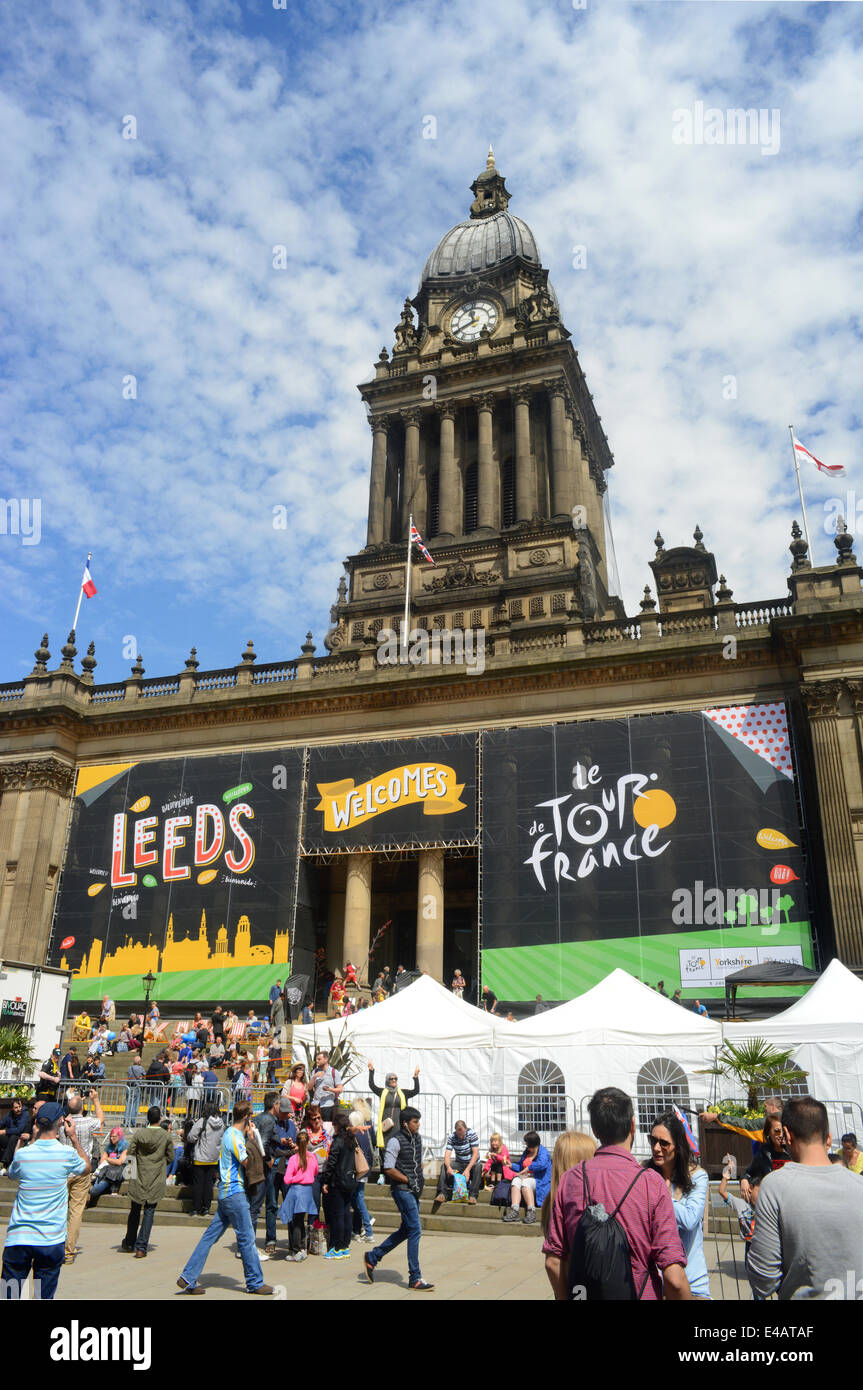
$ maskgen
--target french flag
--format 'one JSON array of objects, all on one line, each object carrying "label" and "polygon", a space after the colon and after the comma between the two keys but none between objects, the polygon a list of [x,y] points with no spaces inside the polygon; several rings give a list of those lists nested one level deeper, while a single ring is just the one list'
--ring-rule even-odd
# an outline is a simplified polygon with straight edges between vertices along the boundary
[{"label": "french flag", "polygon": [[89,557],[85,564],[81,587],[83,592],[88,598],[96,595],[98,591],[92,578],[89,567]]},{"label": "french flag", "polygon": [[817,459],[796,437],[792,435],[795,454],[799,460],[807,460],[813,463],[819,471],[835,476],[844,476],[845,472],[844,465],[828,465]]}]

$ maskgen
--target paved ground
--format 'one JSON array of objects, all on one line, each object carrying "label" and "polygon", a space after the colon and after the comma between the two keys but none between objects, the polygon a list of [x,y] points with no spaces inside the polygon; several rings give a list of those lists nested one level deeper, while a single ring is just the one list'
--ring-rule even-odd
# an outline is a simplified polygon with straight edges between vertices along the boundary
[{"label": "paved ground", "polygon": [[[509,1236],[491,1237],[443,1234],[423,1236],[420,1249],[422,1275],[437,1286],[432,1293],[420,1296],[407,1289],[406,1249],[395,1250],[377,1269],[372,1287],[362,1275],[362,1245],[354,1243],[350,1260],[332,1262],[314,1256],[297,1266],[278,1257],[262,1264],[266,1280],[281,1289],[280,1298],[313,1302],[332,1297],[334,1283],[340,1300],[459,1300],[530,1301],[551,1300],[539,1242]],[[157,1214],[150,1253],[144,1261],[118,1251],[123,1226],[83,1225],[82,1232],[83,1253],[61,1272],[57,1300],[114,1300],[131,1296],[138,1302],[180,1298],[175,1281],[193,1248],[195,1233],[187,1228],[159,1229]],[[233,1254],[233,1237],[227,1234],[212,1252],[200,1284],[207,1289],[206,1299],[246,1301],[241,1264]],[[749,1298],[748,1290],[738,1289],[730,1243],[709,1239],[707,1248],[714,1299]],[[5,1239],[5,1227],[0,1227],[0,1239]]]},{"label": "paved ground", "polygon": [[[374,1286],[369,1286],[361,1272],[363,1244],[353,1244],[351,1259],[334,1262],[313,1256],[297,1266],[278,1257],[262,1264],[266,1281],[282,1288],[284,1299],[316,1301],[331,1297],[335,1283],[339,1300],[444,1299],[538,1300],[551,1298],[539,1243],[516,1237],[429,1235],[422,1237],[420,1252],[423,1277],[437,1285],[434,1292],[421,1296],[408,1291],[405,1247],[394,1252],[376,1270]],[[80,1242],[83,1248],[74,1265],[63,1268],[56,1299],[114,1300],[127,1295],[145,1301],[182,1298],[174,1283],[195,1245],[195,1232],[187,1228],[160,1230],[157,1213],[150,1252],[144,1261],[118,1251],[124,1227],[83,1225]],[[206,1299],[249,1301],[244,1291],[241,1262],[235,1259],[233,1237],[227,1234],[212,1252],[200,1283],[207,1289]],[[202,1303],[206,1300],[185,1298],[183,1302]]]}]

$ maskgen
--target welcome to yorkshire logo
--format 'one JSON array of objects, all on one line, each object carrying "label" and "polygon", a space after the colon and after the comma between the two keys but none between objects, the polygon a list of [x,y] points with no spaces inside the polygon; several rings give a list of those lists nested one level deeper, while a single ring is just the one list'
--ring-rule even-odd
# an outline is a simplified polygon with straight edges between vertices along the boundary
[{"label": "welcome to yorkshire logo", "polygon": [[424,815],[448,815],[466,808],[461,798],[465,783],[459,783],[453,767],[432,762],[408,764],[381,774],[358,786],[353,778],[332,783],[316,784],[321,799],[315,809],[324,813],[324,829],[331,833],[351,828],[398,807],[422,803]]}]

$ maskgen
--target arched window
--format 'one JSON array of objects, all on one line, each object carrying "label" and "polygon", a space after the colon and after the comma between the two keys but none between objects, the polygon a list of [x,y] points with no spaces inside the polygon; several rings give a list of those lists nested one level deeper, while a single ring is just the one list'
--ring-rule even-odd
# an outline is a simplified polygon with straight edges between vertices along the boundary
[{"label": "arched window", "polygon": [[685,1073],[679,1065],[672,1060],[664,1057],[650,1059],[639,1071],[637,1082],[638,1128],[641,1133],[646,1133],[657,1116],[675,1105],[686,1112],[690,1107],[689,1090]]},{"label": "arched window", "polygon": [[478,525],[478,466],[475,461],[467,466],[465,473],[464,535],[476,530]]},{"label": "arched window", "polygon": [[559,1067],[548,1059],[537,1059],[526,1065],[520,1073],[518,1081],[518,1129],[523,1133],[530,1130],[542,1132],[560,1133],[566,1129],[566,1106],[564,1077]]}]

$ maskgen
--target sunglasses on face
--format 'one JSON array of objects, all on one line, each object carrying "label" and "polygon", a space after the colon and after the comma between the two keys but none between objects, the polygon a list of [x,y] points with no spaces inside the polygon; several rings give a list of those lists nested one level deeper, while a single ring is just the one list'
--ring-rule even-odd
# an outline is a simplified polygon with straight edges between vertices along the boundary
[{"label": "sunglasses on face", "polygon": [[651,1147],[661,1147],[665,1151],[673,1149],[675,1147],[672,1141],[668,1140],[664,1140],[656,1136],[650,1135],[650,1143]]}]

